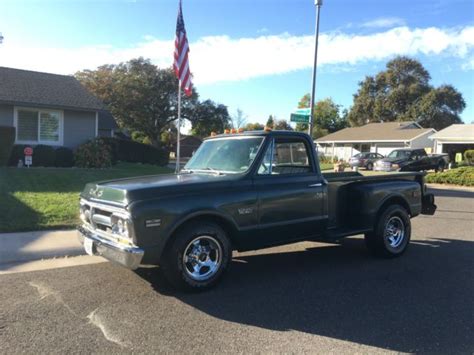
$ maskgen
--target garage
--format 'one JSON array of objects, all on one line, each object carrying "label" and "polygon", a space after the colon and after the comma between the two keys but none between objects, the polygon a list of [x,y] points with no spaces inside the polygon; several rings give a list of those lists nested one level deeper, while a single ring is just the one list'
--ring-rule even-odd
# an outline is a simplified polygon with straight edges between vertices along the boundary
[{"label": "garage", "polygon": [[457,153],[464,154],[465,150],[474,150],[474,124],[454,124],[434,134],[430,137],[434,142],[435,152],[440,154],[444,153],[448,154],[451,161],[454,161]]}]

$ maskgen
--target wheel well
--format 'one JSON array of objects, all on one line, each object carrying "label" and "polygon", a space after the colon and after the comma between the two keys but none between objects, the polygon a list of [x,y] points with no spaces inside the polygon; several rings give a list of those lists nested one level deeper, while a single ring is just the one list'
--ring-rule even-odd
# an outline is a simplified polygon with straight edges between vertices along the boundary
[{"label": "wheel well", "polygon": [[410,207],[406,200],[402,197],[398,196],[394,196],[389,198],[381,205],[377,212],[377,216],[375,220],[375,225],[379,219],[381,215],[385,210],[387,208],[392,205],[398,204],[399,205],[406,209],[408,215],[411,215],[411,212]]},{"label": "wheel well", "polygon": [[210,214],[201,215],[195,216],[185,221],[176,228],[170,235],[163,250],[166,251],[171,244],[173,240],[173,236],[182,229],[191,224],[197,222],[203,222],[205,221],[212,222],[220,226],[226,233],[228,237],[231,242],[232,246],[235,246],[235,237],[237,230],[233,224],[229,221],[221,216]]}]

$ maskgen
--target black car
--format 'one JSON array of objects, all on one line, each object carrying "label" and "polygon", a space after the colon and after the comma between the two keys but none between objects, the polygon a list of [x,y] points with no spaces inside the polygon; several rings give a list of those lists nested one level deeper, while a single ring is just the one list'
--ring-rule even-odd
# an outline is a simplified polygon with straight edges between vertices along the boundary
[{"label": "black car", "polygon": [[367,169],[368,170],[372,170],[376,161],[384,158],[384,156],[378,153],[364,152],[365,153],[361,153],[357,154],[349,159],[349,163],[351,167],[362,167]]},{"label": "black car", "polygon": [[376,171],[423,171],[428,170],[443,171],[447,165],[448,156],[445,154],[434,154],[428,155],[424,149],[397,149],[388,154],[386,157],[376,162],[374,166]]}]

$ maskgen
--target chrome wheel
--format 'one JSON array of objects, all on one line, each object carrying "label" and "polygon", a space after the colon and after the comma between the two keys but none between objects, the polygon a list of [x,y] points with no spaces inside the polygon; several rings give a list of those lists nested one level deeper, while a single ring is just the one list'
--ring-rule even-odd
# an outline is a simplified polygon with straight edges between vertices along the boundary
[{"label": "chrome wheel", "polygon": [[405,239],[405,226],[403,220],[397,216],[392,216],[386,224],[384,234],[385,239],[389,247],[396,249],[400,247],[403,243]]},{"label": "chrome wheel", "polygon": [[199,281],[207,280],[216,274],[221,265],[222,259],[222,248],[219,242],[215,238],[205,235],[196,238],[189,243],[185,249],[183,256],[183,266],[188,276],[194,280]]}]

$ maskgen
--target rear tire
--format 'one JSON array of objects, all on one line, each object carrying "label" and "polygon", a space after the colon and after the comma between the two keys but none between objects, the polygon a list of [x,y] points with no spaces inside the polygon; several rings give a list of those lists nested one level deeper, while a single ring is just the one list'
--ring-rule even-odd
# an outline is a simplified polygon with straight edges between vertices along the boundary
[{"label": "rear tire", "polygon": [[175,287],[184,290],[193,291],[191,290],[199,291],[208,289],[216,285],[219,281],[228,267],[232,254],[231,244],[224,230],[218,225],[212,222],[203,221],[190,223],[178,231],[172,238],[174,239],[169,247],[165,250],[161,266],[167,280]]},{"label": "rear tire", "polygon": [[441,161],[435,169],[435,172],[443,172],[445,168],[445,164],[442,162]]},{"label": "rear tire", "polygon": [[371,163],[369,162],[366,167],[367,170],[373,170],[373,163]]},{"label": "rear tire", "polygon": [[399,205],[391,205],[384,210],[378,220],[374,231],[365,235],[366,246],[373,255],[386,258],[392,258],[400,256],[405,252],[409,244],[411,236],[411,225],[410,218],[405,208]]}]

